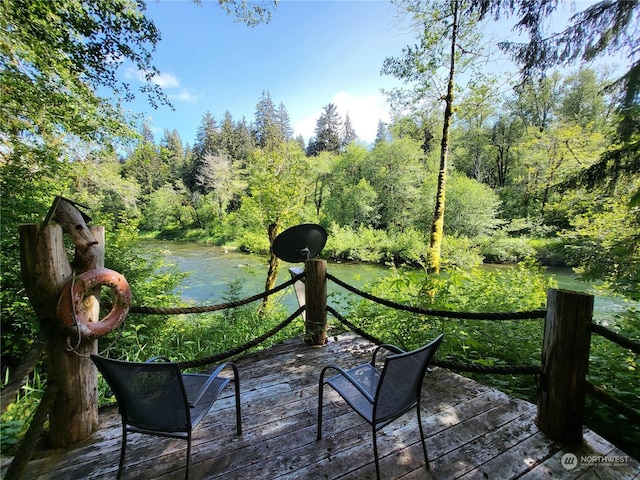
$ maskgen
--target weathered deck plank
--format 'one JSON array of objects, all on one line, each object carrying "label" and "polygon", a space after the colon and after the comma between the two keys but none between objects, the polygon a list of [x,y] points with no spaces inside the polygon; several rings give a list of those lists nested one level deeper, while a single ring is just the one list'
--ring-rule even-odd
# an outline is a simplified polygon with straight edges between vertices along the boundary
[{"label": "weathered deck plank", "polygon": [[[345,334],[322,348],[305,347],[299,339],[239,359],[244,434],[236,436],[232,388],[228,389],[194,432],[191,479],[332,479],[355,480],[375,478],[370,427],[345,405],[332,389],[325,389],[325,408],[322,441],[316,441],[318,379],[321,368],[329,363],[345,367],[369,361],[373,345],[355,335]],[[563,454],[570,452],[579,455],[625,455],[591,431],[585,431],[585,443],[577,448],[551,443],[535,426],[535,406],[442,369],[435,369],[426,377],[423,395],[423,419],[432,471],[426,472],[415,416],[410,413],[378,432],[383,479],[454,479],[565,478],[640,479],[640,464],[632,458],[622,466],[611,467],[578,465],[573,470],[562,467]],[[87,441],[72,450],[60,452],[35,452],[24,479],[115,479],[120,447],[121,427],[116,408],[101,411],[99,430]],[[131,434],[127,452],[125,479],[171,479],[184,477],[185,442]]]}]

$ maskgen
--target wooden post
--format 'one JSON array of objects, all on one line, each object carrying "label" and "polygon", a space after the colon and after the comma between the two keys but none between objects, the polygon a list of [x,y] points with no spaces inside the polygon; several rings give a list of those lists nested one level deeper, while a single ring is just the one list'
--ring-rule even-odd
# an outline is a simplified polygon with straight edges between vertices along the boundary
[{"label": "wooden post", "polygon": [[538,392],[538,410],[536,422],[541,431],[554,441],[573,443],[581,443],[584,419],[585,387],[589,361],[590,337],[590,324],[593,312],[593,296],[567,291],[551,289],[547,292],[547,314],[544,331],[542,362],[543,371]]},{"label": "wooden post", "polygon": [[310,344],[324,346],[327,342],[327,308],[326,261],[319,259],[310,259],[305,262],[305,296],[306,302],[305,333],[305,337]]},{"label": "wooden post", "polygon": [[[48,340],[46,363],[48,382],[56,385],[57,393],[49,417],[49,438],[53,448],[63,448],[88,437],[96,428],[98,423],[97,400],[97,372],[88,355],[97,352],[97,340],[87,340],[62,328],[57,318],[57,303],[61,292],[74,273],[80,273],[104,266],[104,227],[87,227],[84,217],[72,202],[58,198],[49,216],[60,224],[28,224],[20,227],[22,277],[26,292],[39,318],[44,322],[50,322],[54,328]],[[86,298],[83,306],[87,316],[95,321],[99,320],[99,290]],[[70,234],[76,248],[74,260],[69,260],[63,240],[63,230]]]}]

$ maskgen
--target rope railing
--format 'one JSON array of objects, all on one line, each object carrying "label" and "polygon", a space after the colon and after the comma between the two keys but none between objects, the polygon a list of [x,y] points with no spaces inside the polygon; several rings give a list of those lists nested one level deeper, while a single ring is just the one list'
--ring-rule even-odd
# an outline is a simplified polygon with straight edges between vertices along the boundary
[{"label": "rope railing", "polygon": [[590,326],[592,332],[601,336],[617,344],[622,347],[630,350],[635,353],[640,354],[640,342],[634,341],[629,338],[624,336],[605,327],[601,325],[592,322]]},{"label": "rope railing", "polygon": [[162,307],[130,306],[130,313],[166,315],[179,314],[194,314],[205,313],[238,307],[267,297],[280,291],[286,288],[304,277],[303,272],[280,285],[266,291],[246,298],[242,300],[207,306],[181,307]]},{"label": "rope railing", "polygon": [[614,410],[632,420],[638,424],[640,424],[640,412],[634,409],[623,402],[610,395],[603,389],[588,381],[587,380],[586,385],[587,392],[591,394],[595,397]]},{"label": "rope railing", "polygon": [[[640,411],[636,410],[608,393],[606,390],[588,381],[586,382],[587,392],[599,400],[612,409],[640,425]],[[640,353],[640,343],[620,334],[592,321],[590,327],[592,333],[599,335],[616,344],[635,353]]]},{"label": "rope railing", "polygon": [[409,312],[441,317],[474,320],[528,320],[538,318],[545,318],[546,314],[546,310],[537,310],[517,312],[492,312],[484,313],[462,312],[439,310],[432,310],[401,304],[378,297],[358,289],[342,281],[331,274],[327,273],[326,277],[345,289],[365,298],[388,307]]},{"label": "rope railing", "polygon": [[[511,365],[489,366],[449,360],[444,360],[434,359],[431,363],[435,366],[456,371],[462,371],[476,373],[511,374],[531,374],[536,375],[542,373],[542,367],[537,365]],[[377,345],[386,343],[365,331],[349,321],[331,306],[327,306],[327,311],[331,313],[337,320],[348,328],[369,341]]]},{"label": "rope railing", "polygon": [[221,361],[238,355],[258,345],[277,333],[291,323],[296,316],[300,315],[305,309],[304,305],[298,309],[282,322],[260,336],[240,346],[231,349],[225,352],[209,356],[201,359],[179,362],[178,363],[181,368],[193,368],[220,362]]},{"label": "rope railing", "polygon": [[[347,290],[363,298],[388,307],[421,315],[470,320],[526,320],[545,318],[547,310],[536,310],[516,312],[462,312],[428,309],[407,305],[384,299],[363,291],[327,273],[325,277]],[[252,296],[242,300],[207,306],[183,307],[162,307],[132,306],[129,312],[143,314],[194,314],[212,312],[241,306],[267,297],[290,286],[305,277],[304,271],[275,288]],[[454,371],[489,374],[538,375],[542,373],[542,365],[483,365],[447,359],[434,359],[431,364]],[[306,309],[303,305],[282,322],[263,334],[244,344],[221,353],[198,359],[179,362],[180,368],[194,368],[212,364],[238,355],[260,344],[287,326]],[[599,387],[587,382],[588,391],[603,402],[631,419],[637,421],[640,413],[616,399]],[[632,340],[595,323],[591,323],[590,327],[592,332],[636,353],[640,353],[640,343]],[[378,345],[385,343],[348,320],[333,307],[327,305],[327,310],[341,323],[350,330],[374,344]]]}]

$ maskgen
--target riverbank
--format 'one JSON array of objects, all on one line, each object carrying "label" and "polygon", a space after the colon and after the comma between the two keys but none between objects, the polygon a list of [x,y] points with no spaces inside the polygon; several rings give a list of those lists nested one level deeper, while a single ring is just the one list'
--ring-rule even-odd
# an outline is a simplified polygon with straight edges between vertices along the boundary
[{"label": "riverbank", "polygon": [[[145,240],[143,244],[147,248],[161,253],[167,262],[176,265],[180,270],[191,273],[184,283],[184,287],[179,293],[185,301],[196,304],[219,303],[232,282],[240,282],[242,286],[241,292],[248,297],[264,289],[268,260],[266,256],[246,253],[236,250],[194,242],[182,242],[151,240]],[[559,288],[586,293],[594,295],[594,318],[604,321],[616,313],[620,313],[633,304],[621,298],[605,295],[598,291],[598,284],[581,282],[569,267],[550,267],[545,269],[545,274],[556,282]],[[328,271],[333,275],[348,283],[361,288],[389,275],[391,268],[380,264],[357,262],[329,262]],[[285,283],[290,277],[287,268],[300,265],[282,262],[277,284]],[[297,307],[297,302],[292,292],[282,300],[287,307]],[[343,289],[330,283],[328,292],[336,296],[345,293]],[[505,269],[507,265],[483,265],[484,269]]]}]

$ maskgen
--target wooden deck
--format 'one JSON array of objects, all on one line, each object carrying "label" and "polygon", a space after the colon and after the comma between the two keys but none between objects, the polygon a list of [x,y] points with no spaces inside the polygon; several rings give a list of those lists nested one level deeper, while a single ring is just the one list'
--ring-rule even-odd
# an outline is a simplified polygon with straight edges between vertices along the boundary
[{"label": "wooden deck", "polygon": [[[368,361],[373,345],[349,333],[331,339],[326,348],[308,347],[299,340],[292,340],[267,350],[249,355],[239,360],[244,433],[240,436],[235,436],[232,388],[228,388],[194,432],[191,479],[375,479],[370,428],[329,389],[325,389],[324,439],[316,442],[317,385],[321,367],[329,363],[350,366]],[[379,448],[383,479],[528,479],[636,479],[640,478],[640,463],[631,458],[617,466],[589,465],[580,462],[581,456],[599,456],[626,455],[592,432],[585,430],[585,443],[578,447],[568,447],[549,441],[535,426],[535,406],[445,370],[436,368],[426,377],[423,398],[424,422],[431,467],[429,474],[425,469],[415,417],[410,413],[379,432]],[[65,452],[35,452],[27,470],[25,479],[112,479],[116,476],[120,445],[121,428],[116,410],[111,407],[101,411],[99,430],[84,444]],[[128,445],[125,479],[164,479],[183,478],[186,442],[132,434]],[[575,453],[579,464],[573,469],[563,468],[561,461],[565,453]],[[8,460],[3,460],[3,476]]]}]

